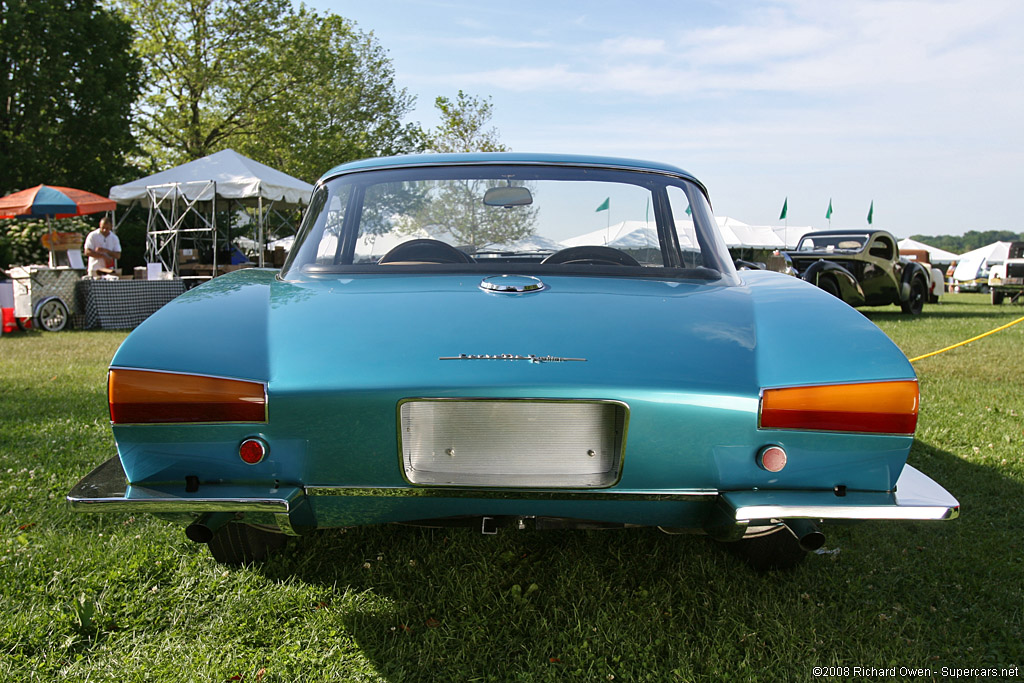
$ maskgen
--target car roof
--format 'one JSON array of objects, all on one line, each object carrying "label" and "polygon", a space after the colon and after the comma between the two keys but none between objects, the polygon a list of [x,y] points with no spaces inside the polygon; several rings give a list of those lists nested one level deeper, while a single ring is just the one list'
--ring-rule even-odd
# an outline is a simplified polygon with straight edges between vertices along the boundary
[{"label": "car roof", "polygon": [[356,171],[421,166],[478,164],[540,164],[602,167],[644,171],[681,176],[698,184],[707,195],[704,185],[687,171],[669,164],[624,158],[599,156],[541,153],[503,152],[480,152],[474,153],[417,154],[365,159],[336,166],[321,177],[322,181],[341,174]]},{"label": "car roof", "polygon": [[818,235],[828,236],[829,235],[851,235],[855,234],[860,235],[869,235],[871,236],[880,233],[892,236],[889,232],[881,229],[864,229],[854,228],[852,229],[836,229],[832,230],[816,231],[805,233],[802,237]]}]

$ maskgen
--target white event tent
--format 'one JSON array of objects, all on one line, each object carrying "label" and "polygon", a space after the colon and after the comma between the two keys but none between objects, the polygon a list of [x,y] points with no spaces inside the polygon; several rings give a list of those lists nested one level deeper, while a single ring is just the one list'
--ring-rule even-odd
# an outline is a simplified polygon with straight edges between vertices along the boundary
[{"label": "white event tent", "polygon": [[[595,244],[623,249],[648,247],[659,244],[657,231],[653,223],[639,220],[627,220],[590,232],[563,240],[561,244],[566,247]],[[740,247],[760,249],[783,249],[787,246],[784,240],[769,226],[752,226],[730,217],[715,217],[725,244],[729,247]],[[682,248],[695,248],[692,221],[677,221],[677,230]]]},{"label": "white event tent", "polygon": [[989,265],[994,265],[1004,262],[1008,257],[1011,242],[1003,241],[998,241],[990,244],[962,254],[956,258],[964,261],[982,259]]},{"label": "white event tent", "polygon": [[[308,205],[313,186],[271,167],[248,158],[229,148],[205,157],[110,189],[109,197],[121,205],[138,205],[150,210],[147,225],[147,260],[162,262],[166,269],[177,273],[178,242],[184,232],[193,239],[202,238],[216,242],[216,224],[214,217],[216,210],[243,206],[255,211],[255,219],[258,225],[258,244],[263,245],[267,220],[273,214],[285,221],[281,212],[296,210]],[[260,265],[263,265],[263,251],[260,247]],[[213,251],[216,262],[216,247]]]},{"label": "white event tent", "polygon": [[[620,249],[641,248],[660,245],[656,228],[653,223],[647,221],[627,220],[580,235],[562,240],[560,244],[564,247],[571,247],[587,245],[602,245]],[[686,230],[680,230],[680,242],[685,241]],[[683,247],[691,246],[682,243]]]},{"label": "white event tent", "polygon": [[786,242],[769,226],[756,226],[747,224],[734,218],[723,216],[715,216],[719,229],[727,246],[732,247],[741,247],[761,249],[786,249]]}]

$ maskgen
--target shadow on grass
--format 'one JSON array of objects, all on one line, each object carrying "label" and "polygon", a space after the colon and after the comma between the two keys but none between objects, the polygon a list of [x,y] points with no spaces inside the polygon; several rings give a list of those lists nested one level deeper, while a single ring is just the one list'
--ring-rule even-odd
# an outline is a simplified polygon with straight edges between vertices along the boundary
[{"label": "shadow on grass", "polygon": [[928,308],[919,316],[913,316],[897,311],[887,311],[867,309],[858,309],[866,317],[876,323],[881,321],[910,323],[917,322],[925,322],[930,319],[937,319],[951,320],[989,318],[995,321],[1006,317],[1008,313],[1024,314],[1024,308],[1011,309],[1007,307],[998,307],[990,305],[988,309],[974,310],[945,310]]},{"label": "shadow on grass", "polygon": [[669,537],[655,530],[503,532],[495,537],[464,530],[433,530],[392,526],[323,532],[293,543],[290,554],[262,569],[267,578],[284,582],[297,579],[324,587],[339,606],[339,618],[380,675],[389,680],[552,680],[566,677],[587,680],[793,680],[810,679],[813,665],[895,662],[916,667],[1012,665],[1024,656],[1020,580],[1024,564],[1020,535],[1024,515],[1019,504],[1024,486],[990,466],[975,464],[920,442],[913,449],[910,462],[945,485],[962,503],[965,517],[956,521],[923,523],[878,522],[825,527],[829,554],[812,555],[794,571],[760,575],[702,537]]}]

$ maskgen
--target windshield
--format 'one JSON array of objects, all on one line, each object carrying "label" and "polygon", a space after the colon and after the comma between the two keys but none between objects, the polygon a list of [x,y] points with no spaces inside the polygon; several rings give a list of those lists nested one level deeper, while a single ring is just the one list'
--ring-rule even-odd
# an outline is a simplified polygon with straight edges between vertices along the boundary
[{"label": "windshield", "polygon": [[857,252],[862,250],[869,236],[864,234],[834,234],[822,235],[805,235],[798,244],[797,251]]},{"label": "windshield", "polygon": [[318,185],[281,274],[286,280],[328,273],[454,271],[550,272],[708,279],[716,280],[736,275],[701,188],[690,181],[670,175],[619,170],[536,165],[444,165],[352,172]]}]

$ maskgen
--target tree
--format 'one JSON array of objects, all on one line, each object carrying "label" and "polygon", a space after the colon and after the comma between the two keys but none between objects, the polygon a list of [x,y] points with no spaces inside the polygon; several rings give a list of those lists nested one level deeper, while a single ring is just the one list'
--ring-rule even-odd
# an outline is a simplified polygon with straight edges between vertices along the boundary
[{"label": "tree", "polygon": [[488,189],[507,184],[524,184],[500,180],[448,180],[437,181],[427,203],[414,216],[414,222],[408,227],[425,230],[428,234],[438,237],[450,236],[456,244],[478,250],[507,245],[534,234],[536,229],[536,209],[531,206],[515,206],[505,207],[484,205],[483,198]]},{"label": "tree", "polygon": [[436,152],[446,153],[469,152],[495,152],[508,151],[507,147],[498,140],[498,131],[494,128],[486,128],[492,116],[493,106],[490,98],[483,99],[467,95],[460,89],[454,103],[446,97],[440,96],[435,99],[435,106],[442,118],[441,122],[429,137],[429,147]]},{"label": "tree", "polygon": [[979,231],[971,230],[962,235],[942,235],[938,236],[922,235],[914,235],[910,238],[931,246],[947,250],[958,254],[973,250],[997,241],[1024,241],[1024,233],[1002,230]]},{"label": "tree", "polygon": [[132,26],[117,13],[98,6],[94,0],[0,0],[0,191],[0,195],[42,183],[73,186],[106,195],[111,185],[126,180],[130,172],[125,158],[135,147],[130,125],[131,107],[139,93],[141,64],[132,51]]},{"label": "tree", "polygon": [[333,165],[359,157],[418,150],[423,145],[418,127],[400,122],[413,105],[413,98],[394,85],[391,63],[373,37],[358,31],[351,22],[335,15],[320,15],[303,7],[296,11],[288,0],[121,0],[138,31],[137,46],[147,68],[147,86],[137,116],[140,139],[158,169],[194,159],[230,147],[296,176],[312,180]]},{"label": "tree", "polygon": [[[431,234],[450,235],[456,243],[477,249],[509,244],[535,233],[536,209],[531,206],[497,207],[483,205],[483,197],[487,189],[505,184],[503,180],[452,180],[440,182],[433,192],[430,199],[414,216],[413,225]],[[498,139],[498,131],[492,127],[488,128],[492,113],[491,100],[469,96],[460,90],[454,102],[445,97],[436,97],[435,104],[441,115],[441,122],[429,137],[429,146],[433,151],[443,153],[509,151]]]},{"label": "tree", "polygon": [[296,176],[312,181],[335,165],[356,159],[422,151],[425,142],[423,130],[416,124],[403,123],[402,119],[413,107],[415,98],[395,86],[393,68],[386,52],[370,34],[359,33],[351,22],[337,15],[313,16],[302,10],[291,21],[296,27],[290,31],[293,39],[282,59],[287,72],[303,74],[302,82],[298,90],[270,102],[254,115],[260,135],[249,135],[238,146],[239,150]]}]

